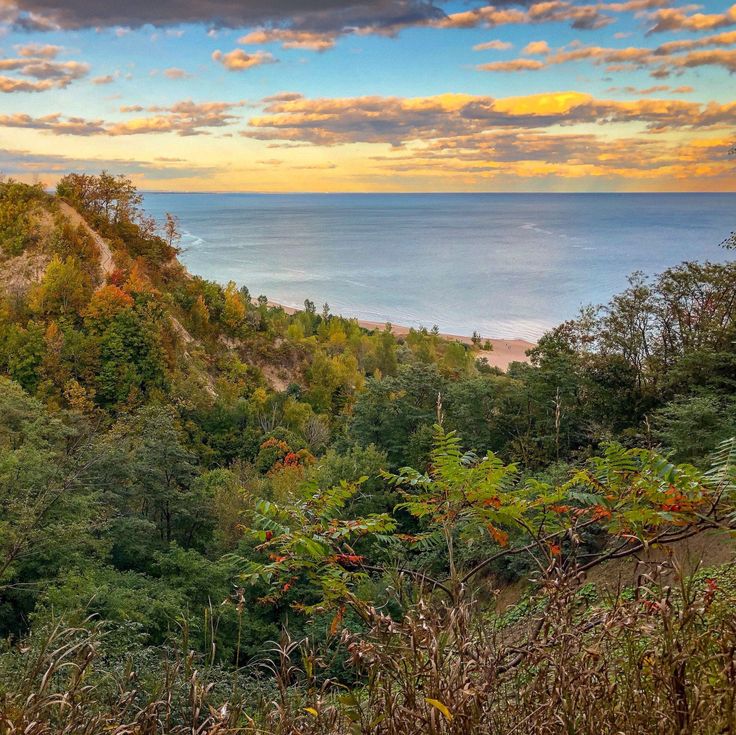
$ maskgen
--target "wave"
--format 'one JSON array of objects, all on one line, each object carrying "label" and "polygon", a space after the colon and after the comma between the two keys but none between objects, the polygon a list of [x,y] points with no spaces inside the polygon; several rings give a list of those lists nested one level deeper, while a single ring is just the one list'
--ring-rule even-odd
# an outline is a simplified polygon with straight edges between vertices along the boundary
[{"label": "wave", "polygon": [[551,231],[544,229],[540,227],[534,223],[527,223],[520,226],[520,229],[534,231],[543,234],[552,235],[556,234]]}]

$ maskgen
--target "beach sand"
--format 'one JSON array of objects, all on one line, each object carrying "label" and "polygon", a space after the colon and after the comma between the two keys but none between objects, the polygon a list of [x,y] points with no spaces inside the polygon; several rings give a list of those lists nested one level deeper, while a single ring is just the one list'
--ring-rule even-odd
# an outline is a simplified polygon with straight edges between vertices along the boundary
[{"label": "beach sand", "polygon": [[[521,339],[487,339],[483,337],[482,342],[489,342],[492,346],[493,350],[477,350],[473,353],[476,359],[486,358],[489,364],[502,370],[506,370],[511,362],[520,362],[529,363],[529,358],[525,352],[535,347],[534,343]],[[386,323],[357,319],[358,324],[363,328],[371,330],[384,329]],[[471,337],[443,333],[439,333],[443,339],[460,342],[464,344],[472,344]],[[411,331],[409,327],[391,323],[391,329],[394,335],[398,337],[407,335]],[[269,302],[269,306],[282,308],[288,314],[297,313],[299,309],[282,305],[275,302]]]}]

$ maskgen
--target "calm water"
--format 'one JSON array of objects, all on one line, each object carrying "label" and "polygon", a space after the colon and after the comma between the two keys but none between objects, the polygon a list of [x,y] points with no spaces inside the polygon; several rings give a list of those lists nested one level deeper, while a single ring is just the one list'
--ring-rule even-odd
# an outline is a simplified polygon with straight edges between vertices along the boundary
[{"label": "calm water", "polygon": [[623,194],[315,195],[147,194],[146,209],[160,220],[166,210],[178,214],[183,231],[184,262],[192,272],[223,283],[232,280],[285,305],[300,306],[307,297],[320,306],[327,301],[334,313],[415,326],[437,324],[442,331],[468,335],[477,329],[483,336],[535,338],[560,321],[575,316],[580,306],[604,301],[625,287],[627,274],[639,269],[651,274],[684,260],[725,260],[728,254],[717,246],[736,225],[736,194]]}]

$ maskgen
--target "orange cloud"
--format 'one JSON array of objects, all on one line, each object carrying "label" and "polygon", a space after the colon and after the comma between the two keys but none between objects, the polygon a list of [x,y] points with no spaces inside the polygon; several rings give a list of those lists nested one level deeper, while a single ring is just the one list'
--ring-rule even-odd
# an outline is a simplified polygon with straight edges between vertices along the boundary
[{"label": "orange cloud", "polygon": [[651,75],[661,77],[669,75],[672,68],[678,69],[689,68],[694,68],[704,66],[720,66],[726,69],[732,73],[736,73],[736,49],[731,50],[719,49],[694,51],[679,57],[675,57],[669,61],[670,68],[664,65],[656,72]]},{"label": "orange cloud", "polygon": [[212,53],[212,59],[220,63],[226,68],[231,71],[243,71],[257,66],[276,62],[275,56],[267,52],[260,51],[250,54],[241,49],[235,49],[227,53],[222,53],[219,49]]},{"label": "orange cloud", "polygon": [[54,83],[50,81],[41,81],[37,82],[12,78],[0,74],[0,92],[4,93],[25,92],[41,92],[54,88]]},{"label": "orange cloud", "polygon": [[569,22],[572,27],[578,29],[595,29],[603,27],[613,22],[613,18],[603,13],[603,9],[608,9],[607,5],[577,5],[567,0],[547,0],[530,5],[526,10],[515,8],[501,8],[490,5],[470,10],[453,13],[440,20],[431,22],[435,27],[450,28],[493,27],[511,24],[537,24],[551,22]]},{"label": "orange cloud", "polygon": [[284,49],[303,49],[315,51],[324,51],[335,46],[337,33],[303,31],[280,28],[261,28],[238,39],[238,43],[246,45],[260,45],[275,42],[280,43]]},{"label": "orange cloud", "polygon": [[499,51],[508,50],[514,47],[512,43],[499,40],[493,40],[487,42],[481,43],[473,46],[473,50],[477,51],[494,50],[501,50]]},{"label": "orange cloud", "polygon": [[27,114],[18,113],[9,115],[0,115],[0,127],[15,128],[22,128],[46,131],[59,135],[68,135],[85,136],[103,134],[105,130],[103,121],[97,120],[89,120],[73,117],[63,119],[60,113],[53,114],[34,118]]},{"label": "orange cloud", "polygon": [[23,57],[32,57],[50,59],[55,58],[63,49],[61,46],[48,44],[43,45],[37,44],[28,44],[26,45],[19,45],[15,47],[19,55]]},{"label": "orange cloud", "polygon": [[16,73],[16,77],[4,75],[0,76],[0,92],[39,92],[57,88],[65,88],[74,81],[87,75],[90,68],[88,64],[75,61],[57,61],[53,58],[61,48],[54,46],[41,47],[33,45],[19,47],[19,57],[0,58],[0,71]]},{"label": "orange cloud", "polygon": [[483,71],[515,72],[522,71],[536,71],[545,68],[546,64],[541,61],[529,59],[515,59],[515,60],[492,62],[480,65],[476,68]]},{"label": "orange cloud", "polygon": [[179,80],[189,78],[193,76],[181,68],[175,67],[171,67],[164,70],[163,74],[168,78],[174,80]]},{"label": "orange cloud", "polygon": [[157,157],[152,160],[141,160],[128,157],[117,158],[74,157],[61,154],[52,154],[35,153],[25,150],[5,149],[0,151],[0,166],[6,172],[12,175],[23,174],[36,178],[41,175],[47,184],[49,176],[54,181],[64,174],[81,170],[101,170],[106,169],[131,175],[145,176],[146,180],[164,180],[168,182],[193,176],[201,177],[214,173],[214,168],[207,166],[199,166],[182,159],[176,159]]},{"label": "orange cloud", "polygon": [[415,98],[375,97],[312,99],[291,95],[266,101],[264,114],[252,117],[243,135],[257,139],[308,143],[327,146],[355,143],[385,143],[398,147],[441,139],[444,146],[462,137],[507,128],[534,129],[585,124],[637,123],[648,132],[661,132],[671,130],[736,126],[736,102],[721,105],[714,102],[705,105],[681,100],[649,99],[630,101],[601,100],[580,92],[561,92],[495,99],[490,97],[457,94]]},{"label": "orange cloud", "polygon": [[535,41],[527,44],[522,51],[523,54],[528,55],[544,55],[550,53],[551,50],[547,41],[541,40],[543,41]]},{"label": "orange cloud", "polygon": [[65,118],[59,113],[34,118],[26,114],[0,115],[0,127],[25,128],[45,131],[57,135],[92,136],[120,136],[150,134],[173,133],[181,136],[207,135],[210,129],[230,126],[240,119],[233,113],[235,109],[241,107],[244,103],[216,102],[196,103],[190,100],[184,100],[169,106],[153,106],[146,108],[136,105],[123,106],[119,109],[123,113],[136,113],[145,112],[153,114],[120,122],[108,122],[101,120],[88,120],[76,117]]},{"label": "orange cloud", "polygon": [[630,182],[654,182],[659,185],[665,179],[677,180],[683,189],[698,176],[701,184],[707,179],[713,182],[712,186],[733,185],[733,170],[728,160],[729,138],[697,138],[684,143],[667,141],[649,136],[614,139],[590,134],[544,133],[513,130],[459,138],[452,147],[439,140],[422,149],[372,158],[386,176],[470,176],[477,180],[498,179],[516,182],[544,178],[557,178],[560,182],[591,177]]},{"label": "orange cloud", "polygon": [[[240,43],[251,45],[278,42],[285,48],[293,48],[324,51],[333,47],[340,36],[348,34],[376,34],[394,36],[407,27],[418,26],[441,28],[458,28],[493,27],[512,24],[536,24],[565,22],[577,29],[586,30],[602,28],[614,22],[613,13],[640,12],[665,6],[669,0],[631,0],[627,2],[582,4],[569,0],[543,0],[529,4],[527,8],[511,7],[505,3],[501,6],[487,5],[446,15],[430,12],[417,14],[410,19],[398,18],[381,22],[366,22],[353,24],[325,23],[319,28],[300,25],[296,27],[290,26],[261,27],[239,39]],[[504,42],[491,42],[479,44],[476,50],[505,50],[509,48]]]},{"label": "orange cloud", "polygon": [[238,121],[238,117],[233,114],[234,108],[241,107],[243,103],[216,102],[196,103],[190,100],[185,100],[168,107],[153,106],[145,109],[149,112],[156,113],[152,116],[134,119],[121,123],[112,124],[106,127],[106,134],[113,136],[152,133],[175,133],[180,136],[189,136],[206,134],[208,129],[228,126]]},{"label": "orange cloud", "polygon": [[510,72],[536,70],[569,62],[590,61],[597,65],[607,65],[608,71],[623,71],[635,68],[650,68],[652,77],[661,78],[669,76],[673,71],[700,66],[720,66],[731,72],[736,71],[736,50],[719,48],[704,51],[709,46],[730,46],[736,43],[736,30],[700,38],[667,42],[655,48],[634,47],[614,48],[595,46],[586,46],[576,43],[553,53],[544,41],[529,43],[522,52],[528,54],[545,55],[544,62],[522,58],[479,65],[478,70],[496,72]]},{"label": "orange cloud", "polygon": [[703,37],[696,39],[690,39],[667,42],[657,47],[653,52],[657,55],[670,55],[682,52],[709,46],[728,46],[736,44],[736,31],[732,31]]},{"label": "orange cloud", "polygon": [[736,25],[736,3],[723,13],[707,14],[699,13],[687,14],[686,8],[663,8],[651,14],[650,18],[654,21],[654,25],[649,29],[649,33],[673,31],[700,31],[713,30],[727,26]]},{"label": "orange cloud", "polygon": [[675,94],[687,94],[695,91],[693,87],[688,85],[682,85],[674,88],[662,83],[661,85],[655,85],[645,88],[637,88],[633,86],[611,87],[606,90],[608,92],[621,92],[633,95],[649,95],[664,92],[669,92]]}]

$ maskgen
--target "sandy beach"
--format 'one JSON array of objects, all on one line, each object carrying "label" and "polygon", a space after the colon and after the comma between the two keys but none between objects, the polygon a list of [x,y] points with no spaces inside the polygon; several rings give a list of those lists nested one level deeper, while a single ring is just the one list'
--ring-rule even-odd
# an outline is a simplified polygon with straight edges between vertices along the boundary
[{"label": "sandy beach", "polygon": [[[495,339],[483,337],[483,343],[488,342],[492,345],[493,350],[478,350],[474,352],[476,358],[487,358],[489,365],[505,371],[512,362],[530,362],[526,352],[536,346],[534,343],[521,339]],[[450,334],[441,332],[440,336],[444,339],[460,342],[464,344],[472,344],[472,339],[466,336]],[[369,330],[382,329],[386,323],[357,319],[358,324],[362,327]],[[410,327],[391,323],[391,330],[396,337],[408,335]],[[301,310],[274,302],[268,301],[269,306],[282,308],[287,313],[292,314]]]}]

